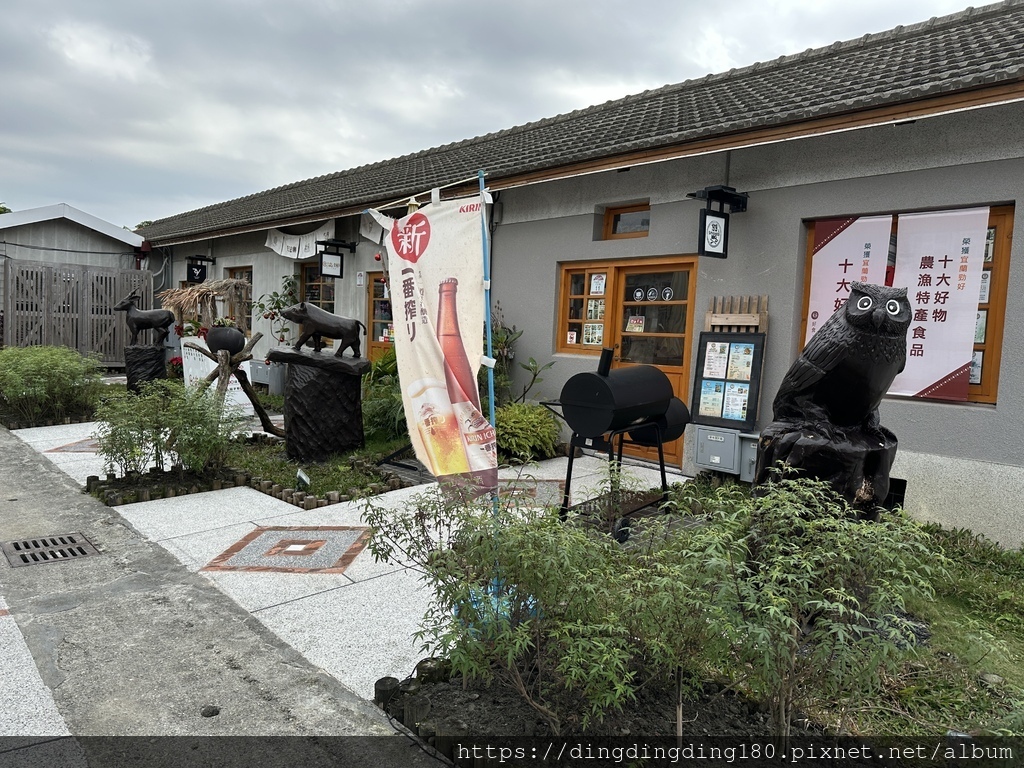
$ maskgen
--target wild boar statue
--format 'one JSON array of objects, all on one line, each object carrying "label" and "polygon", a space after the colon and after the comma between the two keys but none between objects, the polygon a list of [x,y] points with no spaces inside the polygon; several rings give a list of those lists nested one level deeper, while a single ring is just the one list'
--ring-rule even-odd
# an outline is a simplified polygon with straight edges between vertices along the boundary
[{"label": "wild boar statue", "polygon": [[291,322],[302,324],[302,332],[294,348],[297,352],[312,337],[315,352],[319,353],[323,347],[322,337],[338,340],[339,344],[335,356],[340,358],[346,349],[351,348],[356,359],[360,357],[360,329],[366,334],[366,327],[358,320],[337,316],[311,303],[301,302],[281,310],[281,315]]}]

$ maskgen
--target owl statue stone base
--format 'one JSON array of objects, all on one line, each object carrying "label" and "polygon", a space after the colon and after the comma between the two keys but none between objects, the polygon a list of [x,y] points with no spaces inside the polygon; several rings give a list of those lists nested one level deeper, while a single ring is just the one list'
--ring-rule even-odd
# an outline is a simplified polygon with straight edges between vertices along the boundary
[{"label": "owl statue stone base", "polygon": [[800,470],[801,474],[824,480],[866,514],[871,516],[888,494],[890,470],[897,450],[897,436],[879,424],[878,406],[896,375],[903,370],[906,358],[906,339],[912,315],[905,289],[854,282],[848,299],[818,330],[786,374],[774,401],[774,421],[761,432],[755,475],[755,486],[775,476],[778,461]]}]

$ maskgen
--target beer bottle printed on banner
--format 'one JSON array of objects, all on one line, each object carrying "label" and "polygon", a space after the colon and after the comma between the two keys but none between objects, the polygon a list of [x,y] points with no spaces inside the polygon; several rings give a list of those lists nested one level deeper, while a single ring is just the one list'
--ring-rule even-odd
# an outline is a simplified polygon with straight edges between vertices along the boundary
[{"label": "beer bottle printed on banner", "polygon": [[454,412],[458,422],[471,471],[494,470],[497,465],[496,440],[495,429],[482,414],[478,386],[467,356],[460,331],[457,308],[457,279],[453,277],[441,281],[439,288],[439,304],[437,322],[437,335],[444,359],[444,367],[447,389]]},{"label": "beer bottle printed on banner", "polygon": [[437,379],[418,379],[409,386],[407,391],[413,406],[416,426],[431,465],[428,469],[436,476],[466,473],[470,468],[457,419],[444,383]]}]

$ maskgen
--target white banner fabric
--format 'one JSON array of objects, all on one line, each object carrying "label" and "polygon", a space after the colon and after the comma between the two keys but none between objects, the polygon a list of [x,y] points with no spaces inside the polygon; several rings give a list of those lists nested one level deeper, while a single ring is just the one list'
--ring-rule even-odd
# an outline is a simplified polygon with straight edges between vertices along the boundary
[{"label": "white banner fabric", "polygon": [[335,224],[333,218],[316,231],[302,235],[291,235],[284,233],[277,229],[268,230],[265,246],[282,256],[294,259],[304,259],[316,257],[318,250],[315,242],[333,239],[335,231]]},{"label": "white banner fabric", "polygon": [[817,221],[815,227],[815,241],[812,256],[810,293],[805,338],[805,345],[827,319],[845,303],[849,296],[852,282],[884,285],[892,223],[892,215]]},{"label": "white banner fabric", "polygon": [[896,287],[906,287],[913,314],[908,337],[907,362],[904,370],[894,381],[888,393],[946,400],[963,400],[967,399],[989,213],[987,208],[899,215],[897,253],[894,283]]},{"label": "white banner fabric", "polygon": [[[216,364],[200,352],[185,346],[185,342],[191,342],[208,350],[205,340],[200,337],[183,337],[181,347],[183,372],[185,384],[189,389],[193,389],[216,368]],[[231,374],[225,397],[225,404],[239,408],[248,415],[255,415],[254,407],[242,388],[235,375]],[[248,376],[250,373],[248,359],[238,367]],[[215,383],[211,385],[211,390],[216,387]]]},{"label": "white banner fabric", "polygon": [[380,245],[384,231],[380,224],[376,221],[372,215],[364,213],[360,219],[360,236],[371,241],[376,245]]},{"label": "white banner fabric", "polygon": [[483,351],[484,312],[483,245],[482,217],[486,208],[479,197],[432,203],[396,221],[372,210],[371,214],[385,229],[397,361],[409,433],[418,458],[437,479],[473,489],[478,494],[497,487],[497,453],[494,427],[483,416],[476,377]]}]

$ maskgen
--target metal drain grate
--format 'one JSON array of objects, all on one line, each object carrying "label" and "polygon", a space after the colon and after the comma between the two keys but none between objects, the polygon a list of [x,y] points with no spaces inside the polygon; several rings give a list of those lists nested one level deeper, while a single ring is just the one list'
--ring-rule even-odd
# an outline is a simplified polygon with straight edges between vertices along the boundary
[{"label": "metal drain grate", "polygon": [[0,545],[10,565],[16,567],[70,560],[100,554],[96,547],[80,533],[72,533],[5,542]]}]

